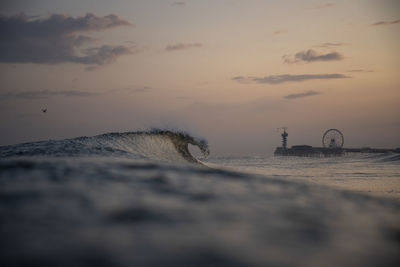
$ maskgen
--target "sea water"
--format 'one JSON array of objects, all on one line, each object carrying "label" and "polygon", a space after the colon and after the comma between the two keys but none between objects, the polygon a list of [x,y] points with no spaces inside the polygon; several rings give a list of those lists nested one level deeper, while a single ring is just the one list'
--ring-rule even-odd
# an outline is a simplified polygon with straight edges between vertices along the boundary
[{"label": "sea water", "polygon": [[263,157],[257,156],[235,157],[231,156],[225,157],[212,157],[204,160],[220,167],[223,166],[228,169],[245,172],[262,174],[268,177],[273,177],[286,180],[307,182],[307,183],[323,185],[354,192],[375,196],[400,200],[400,154],[382,153],[375,154],[359,153],[348,153],[344,156],[338,157],[295,157],[275,156]]},{"label": "sea water", "polygon": [[189,153],[188,144],[197,145],[206,157],[210,151],[206,141],[183,133],[158,130],[147,132],[116,133],[54,141],[45,141],[0,147],[0,266],[399,266],[400,231],[399,198],[399,158],[398,154],[384,155],[349,155],[339,158],[241,157],[213,157],[196,159]]}]

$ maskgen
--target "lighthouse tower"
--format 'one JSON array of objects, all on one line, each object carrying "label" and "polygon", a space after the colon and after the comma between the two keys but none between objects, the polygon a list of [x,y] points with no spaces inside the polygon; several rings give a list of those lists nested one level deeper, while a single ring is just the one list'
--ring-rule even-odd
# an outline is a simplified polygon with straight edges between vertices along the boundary
[{"label": "lighthouse tower", "polygon": [[287,149],[287,141],[288,133],[286,132],[286,128],[283,128],[284,131],[283,132],[281,135],[282,139],[282,147],[283,149]]}]

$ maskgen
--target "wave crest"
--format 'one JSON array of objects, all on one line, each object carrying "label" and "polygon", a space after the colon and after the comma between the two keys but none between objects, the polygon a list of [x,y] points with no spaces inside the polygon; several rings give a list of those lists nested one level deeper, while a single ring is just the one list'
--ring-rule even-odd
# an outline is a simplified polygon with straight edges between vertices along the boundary
[{"label": "wave crest", "polygon": [[63,156],[122,156],[131,158],[142,159],[144,158],[158,161],[171,162],[187,162],[198,163],[199,161],[189,153],[188,145],[190,144],[198,147],[206,158],[210,152],[206,139],[196,138],[185,132],[178,132],[167,130],[153,129],[149,131],[128,132],[118,133],[110,133],[89,137],[82,137],[53,141],[54,140],[36,142],[0,147],[0,157],[31,156],[52,156],[56,157]]}]

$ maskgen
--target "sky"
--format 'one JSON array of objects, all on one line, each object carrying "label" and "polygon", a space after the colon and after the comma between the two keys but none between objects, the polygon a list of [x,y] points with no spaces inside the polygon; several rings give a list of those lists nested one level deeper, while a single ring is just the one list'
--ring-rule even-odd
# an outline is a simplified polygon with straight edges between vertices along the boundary
[{"label": "sky", "polygon": [[400,1],[394,0],[308,1],[231,0],[143,1],[68,0],[2,0],[0,6],[0,146],[32,141],[90,136],[104,133],[144,130],[152,127],[186,131],[209,140],[212,155],[270,155],[280,143],[279,127],[288,127],[288,145],[307,145],[321,146],[322,135],[327,129],[336,128],[343,133],[346,147],[368,147],[391,148],[400,147]]}]

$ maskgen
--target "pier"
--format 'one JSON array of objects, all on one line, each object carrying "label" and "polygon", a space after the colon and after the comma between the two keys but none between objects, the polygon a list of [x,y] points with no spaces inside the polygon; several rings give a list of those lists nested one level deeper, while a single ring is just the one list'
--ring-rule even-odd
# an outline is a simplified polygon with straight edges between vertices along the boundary
[{"label": "pier", "polygon": [[335,129],[330,129],[325,132],[322,138],[323,147],[314,147],[307,145],[295,145],[290,148],[287,148],[287,142],[288,134],[286,131],[287,127],[277,128],[279,129],[283,129],[283,133],[281,134],[282,140],[282,147],[277,147],[274,153],[275,156],[285,156],[308,157],[335,157],[342,156],[348,153],[400,153],[400,148],[392,149],[380,149],[367,147],[361,148],[343,148],[344,140],[343,134],[339,130]]},{"label": "pier", "polygon": [[333,157],[342,156],[344,155],[346,151],[345,150],[340,148],[334,149],[325,148],[321,147],[314,147],[306,145],[296,145],[298,146],[293,146],[290,148],[283,149],[282,147],[277,147],[274,153],[275,156],[287,156],[308,157]]}]

